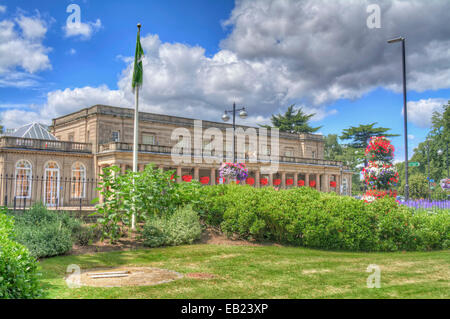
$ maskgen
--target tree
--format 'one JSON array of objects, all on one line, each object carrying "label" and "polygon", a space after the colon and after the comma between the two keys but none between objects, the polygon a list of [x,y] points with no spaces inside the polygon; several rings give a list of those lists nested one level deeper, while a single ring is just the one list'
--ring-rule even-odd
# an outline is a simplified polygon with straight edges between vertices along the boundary
[{"label": "tree", "polygon": [[[281,132],[298,133],[313,133],[319,130],[323,126],[317,127],[311,127],[308,123],[315,113],[309,114],[304,113],[302,107],[296,110],[294,109],[295,105],[290,105],[284,115],[280,114],[276,115],[272,115],[271,120],[273,127],[278,128]],[[262,127],[271,128],[271,125],[259,125]]]},{"label": "tree", "polygon": [[378,123],[374,123],[365,125],[362,124],[357,127],[351,127],[347,129],[344,129],[340,139],[345,140],[353,140],[348,145],[354,148],[360,149],[364,149],[366,148],[371,137],[377,137],[381,136],[388,137],[393,137],[400,136],[397,134],[389,134],[387,133],[391,128],[373,127]]},{"label": "tree", "polygon": [[326,136],[325,141],[325,159],[330,160],[337,160],[337,156],[338,157],[343,155],[343,149],[342,145],[339,144],[338,139],[338,135],[336,134],[330,134]]}]

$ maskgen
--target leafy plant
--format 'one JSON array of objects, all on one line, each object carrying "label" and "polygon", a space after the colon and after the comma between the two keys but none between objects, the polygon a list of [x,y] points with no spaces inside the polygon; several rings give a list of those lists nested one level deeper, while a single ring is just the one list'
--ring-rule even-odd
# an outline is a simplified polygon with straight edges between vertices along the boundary
[{"label": "leafy plant", "polygon": [[178,209],[173,215],[167,216],[159,216],[149,220],[143,228],[142,237],[144,240],[144,244],[150,247],[169,246],[173,246],[185,244],[191,244],[201,236],[201,227],[197,213],[189,206]]}]

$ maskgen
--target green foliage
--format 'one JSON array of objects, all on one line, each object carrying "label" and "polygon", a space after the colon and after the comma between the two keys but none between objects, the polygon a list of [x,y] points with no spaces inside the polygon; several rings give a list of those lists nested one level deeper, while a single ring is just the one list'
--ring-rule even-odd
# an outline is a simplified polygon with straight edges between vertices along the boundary
[{"label": "green foliage", "polygon": [[102,239],[108,238],[114,241],[118,239],[125,234],[127,230],[125,226],[131,227],[131,219],[134,212],[136,219],[136,224],[138,225],[159,216],[164,216],[173,214],[177,208],[189,204],[196,204],[199,200],[201,184],[195,181],[188,183],[174,183],[175,177],[173,171],[163,171],[156,169],[151,165],[147,165],[143,172],[128,172],[122,175],[119,174],[119,168],[115,166],[103,169],[102,179],[99,189],[104,200],[103,202],[96,205],[97,210],[96,214],[102,216],[98,220],[102,233]]},{"label": "green foliage", "polygon": [[14,223],[12,217],[5,214],[7,210],[2,208],[0,211],[0,299],[27,299],[43,297],[45,293],[40,284],[37,271],[38,267],[37,261],[30,254],[26,247],[12,240],[14,237]]},{"label": "green foliage", "polygon": [[73,234],[82,226],[80,221],[70,217],[67,213],[48,210],[43,204],[37,204],[22,214],[15,217],[16,222],[15,225],[16,235],[15,240],[27,247],[32,255],[38,258],[60,255],[66,253],[72,249],[73,241]]},{"label": "green foliage", "polygon": [[315,248],[360,251],[385,251],[439,249],[448,247],[450,236],[450,216],[448,212],[437,215],[417,213],[397,204],[392,198],[381,199],[369,204],[351,197],[339,196],[333,193],[321,193],[309,187],[304,187],[278,191],[271,188],[256,189],[248,186],[221,185],[209,187],[204,203],[194,207],[207,223],[219,224],[226,234],[236,234],[246,239],[266,240]]},{"label": "green foliage", "polygon": [[389,128],[377,127],[379,128],[373,127],[378,123],[374,123],[365,125],[362,124],[357,127],[352,126],[348,129],[344,129],[340,139],[345,140],[351,140],[352,142],[348,144],[350,147],[364,150],[367,146],[370,138],[374,136],[380,136],[391,137],[400,136],[397,134],[388,134]]},{"label": "green foliage", "polygon": [[144,244],[150,247],[169,246],[173,246],[185,244],[191,244],[200,238],[202,230],[197,213],[189,206],[178,209],[173,215],[167,216],[158,216],[151,219],[147,222],[143,229],[142,236],[144,240]]},{"label": "green foliage", "polygon": [[[322,127],[311,127],[308,123],[315,114],[305,114],[301,108],[294,110],[295,105],[290,105],[284,115],[280,114],[276,115],[272,115],[271,120],[273,127],[278,128],[281,132],[298,133],[313,133],[319,130]],[[270,128],[270,125],[260,125],[263,127]]]}]

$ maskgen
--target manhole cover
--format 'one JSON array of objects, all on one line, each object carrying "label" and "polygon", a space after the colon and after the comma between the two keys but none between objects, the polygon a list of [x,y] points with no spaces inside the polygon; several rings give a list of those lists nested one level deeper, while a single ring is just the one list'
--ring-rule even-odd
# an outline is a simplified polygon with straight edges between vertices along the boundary
[{"label": "manhole cover", "polygon": [[183,275],[174,271],[163,269],[148,267],[122,267],[118,268],[102,268],[90,269],[82,271],[81,274],[74,273],[67,276],[66,281],[68,285],[75,285],[95,287],[115,287],[138,286],[148,286],[166,283],[183,278]]}]

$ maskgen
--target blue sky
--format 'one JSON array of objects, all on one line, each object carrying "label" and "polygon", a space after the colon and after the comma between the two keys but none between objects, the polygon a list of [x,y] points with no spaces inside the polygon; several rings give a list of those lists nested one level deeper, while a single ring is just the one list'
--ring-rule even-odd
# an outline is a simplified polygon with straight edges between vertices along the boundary
[{"label": "blue sky", "polygon": [[[385,40],[400,33],[407,37],[409,102],[411,106],[409,124],[410,152],[428,134],[430,113],[450,99],[450,47],[448,25],[448,4],[444,2],[429,4],[418,1],[407,2],[402,0],[384,1],[381,5],[381,28],[372,30],[365,26],[368,1],[350,5],[344,2],[300,1],[289,2],[208,0],[170,1],[103,1],[99,0],[69,1],[0,0],[0,37],[5,45],[0,44],[0,123],[9,129],[31,121],[49,122],[51,118],[98,103],[132,107],[132,95],[129,89],[130,72],[136,37],[136,22],[142,22],[142,42],[146,55],[144,84],[142,98],[143,110],[219,121],[224,108],[228,108],[233,100],[248,107],[250,117],[244,124],[266,123],[272,113],[282,112],[293,102],[308,111],[317,113],[313,125],[322,126],[321,134],[340,133],[344,128],[375,122],[401,135],[393,140],[397,150],[396,159],[403,159],[403,132],[400,45],[388,45]],[[66,9],[72,3],[79,4],[84,31],[72,33],[65,29],[68,16]],[[417,25],[410,25],[416,14]],[[433,24],[426,16],[434,16]]]}]

